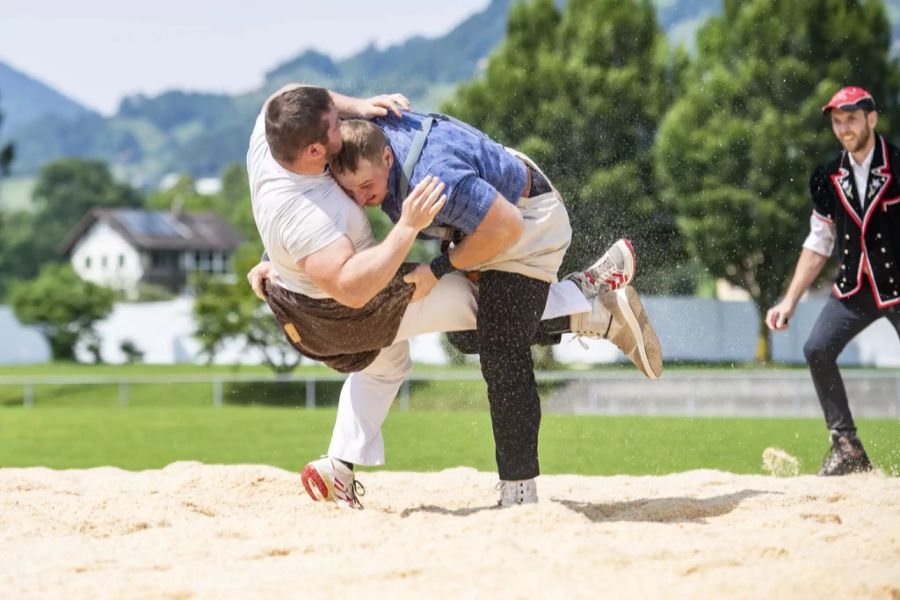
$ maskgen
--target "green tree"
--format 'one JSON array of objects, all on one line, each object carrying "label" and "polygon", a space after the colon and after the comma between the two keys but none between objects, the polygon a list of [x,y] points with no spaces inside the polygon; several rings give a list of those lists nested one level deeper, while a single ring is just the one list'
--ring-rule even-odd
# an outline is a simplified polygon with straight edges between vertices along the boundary
[{"label": "green tree", "polygon": [[[12,143],[8,143],[0,147],[0,176],[4,176],[9,174],[10,166],[14,158],[14,146]],[[0,126],[2,126],[3,118],[3,113],[0,111]]]},{"label": "green tree", "polygon": [[201,343],[201,350],[209,365],[228,340],[239,340],[248,348],[260,351],[266,364],[277,373],[286,373],[291,371],[300,363],[301,357],[288,342],[285,335],[266,305],[262,304],[255,296],[243,276],[258,259],[258,253],[242,251],[235,262],[239,276],[230,278],[198,276],[195,283],[197,293],[193,310],[196,326],[195,336]]},{"label": "green tree", "polygon": [[143,203],[143,199],[139,192],[127,184],[118,182],[113,177],[107,165],[101,161],[77,159],[60,159],[45,166],[40,173],[33,194],[35,208],[42,228],[50,226],[63,229],[63,236],[57,238],[57,242],[89,211],[94,208],[107,208],[140,207]]},{"label": "green tree", "polygon": [[661,126],[656,151],[658,174],[668,203],[676,209],[679,227],[691,252],[711,273],[747,290],[755,302],[760,319],[757,359],[764,362],[770,358],[768,331],[764,323],[764,312],[777,300],[790,273],[806,231],[811,208],[808,189],[809,176],[816,163],[837,152],[836,142],[819,108],[843,85],[862,85],[875,95],[886,121],[896,120],[898,71],[890,55],[891,30],[881,0],[856,1],[838,0],[725,0],[723,16],[711,19],[698,33],[698,55],[685,78],[685,92],[672,107]]},{"label": "green tree", "polygon": [[590,264],[619,236],[631,237],[640,258],[641,286],[663,288],[660,276],[652,286],[654,272],[671,271],[682,253],[673,215],[658,202],[652,163],[652,146],[658,123],[674,91],[677,69],[656,20],[654,5],[648,0],[569,0],[561,13],[553,0],[534,0],[511,7],[506,41],[490,59],[484,78],[460,87],[456,100],[444,109],[483,130],[497,140],[526,152],[544,169],[565,198],[575,235],[562,270],[573,270]]},{"label": "green tree", "polygon": [[96,322],[106,317],[113,309],[114,295],[113,290],[82,280],[69,265],[48,265],[41,269],[39,276],[32,282],[18,285],[12,292],[12,304],[16,317],[21,323],[37,325],[50,344],[52,356],[56,360],[74,360],[76,347],[79,341],[96,339],[94,328]]},{"label": "green tree", "polygon": [[174,184],[170,187],[158,190],[148,195],[145,202],[145,206],[148,210],[165,211],[190,211],[201,212],[214,210],[215,198],[211,195],[202,195],[197,192],[195,179],[191,175],[183,174],[178,176]]},{"label": "green tree", "polygon": [[243,165],[236,163],[231,163],[224,168],[221,175],[222,183],[222,189],[218,196],[218,209],[241,234],[248,240],[258,240],[259,236],[252,211],[247,171]]}]

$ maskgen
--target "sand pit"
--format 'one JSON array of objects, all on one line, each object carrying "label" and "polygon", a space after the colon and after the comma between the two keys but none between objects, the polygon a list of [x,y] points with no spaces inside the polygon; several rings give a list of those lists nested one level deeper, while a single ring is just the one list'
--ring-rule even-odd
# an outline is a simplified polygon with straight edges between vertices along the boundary
[{"label": "sand pit", "polygon": [[494,476],[463,468],[428,474],[386,472],[362,473],[368,491],[363,512],[312,502],[301,494],[298,475],[266,466],[216,466],[177,462],[162,470],[132,473],[112,468],[60,471],[37,468],[0,470],[0,597],[167,598],[379,597],[383,598],[464,597],[544,598],[651,597],[680,598],[812,598],[832,596],[900,599],[900,479],[874,474],[842,478],[739,476],[712,470],[659,477],[543,476],[539,481],[540,504],[500,511],[492,508]]}]

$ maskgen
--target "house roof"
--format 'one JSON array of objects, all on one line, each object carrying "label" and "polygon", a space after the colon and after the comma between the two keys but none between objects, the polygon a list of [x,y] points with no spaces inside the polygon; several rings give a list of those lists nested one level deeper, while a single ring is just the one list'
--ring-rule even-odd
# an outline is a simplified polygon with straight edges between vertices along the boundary
[{"label": "house roof", "polygon": [[104,222],[120,234],[138,250],[201,250],[234,251],[243,240],[241,235],[224,219],[213,213],[151,211],[139,209],[111,209],[95,208],[82,218],[58,249],[67,254],[71,252],[80,239],[98,222]]}]

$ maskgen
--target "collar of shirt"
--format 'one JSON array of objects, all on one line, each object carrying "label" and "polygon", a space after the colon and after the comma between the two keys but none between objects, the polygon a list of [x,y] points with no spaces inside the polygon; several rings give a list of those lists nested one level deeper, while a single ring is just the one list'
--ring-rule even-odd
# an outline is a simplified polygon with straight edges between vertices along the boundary
[{"label": "collar of shirt", "polygon": [[871,164],[874,156],[875,146],[874,144],[864,159],[861,164],[857,164],[855,158],[852,153],[848,153],[851,167],[853,171],[859,205],[864,209],[866,201],[866,191]]}]

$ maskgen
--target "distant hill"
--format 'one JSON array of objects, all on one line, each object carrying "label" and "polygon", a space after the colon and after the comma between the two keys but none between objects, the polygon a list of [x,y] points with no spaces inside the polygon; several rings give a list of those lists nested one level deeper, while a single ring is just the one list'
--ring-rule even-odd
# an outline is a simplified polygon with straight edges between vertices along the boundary
[{"label": "distant hill", "polygon": [[51,116],[69,120],[87,114],[88,109],[44,84],[0,61],[0,110],[3,114],[2,131],[12,131],[20,128],[29,123],[46,116]]},{"label": "distant hill", "polygon": [[[442,36],[434,38],[415,37],[383,49],[369,47],[339,62],[322,53],[307,50],[269,70],[261,87],[249,94],[233,95],[172,91],[151,97],[140,95],[124,98],[115,116],[107,118],[86,110],[53,90],[4,65],[0,65],[0,108],[9,119],[0,132],[0,141],[11,138],[16,141],[16,159],[12,170],[19,175],[34,174],[44,163],[62,156],[96,157],[109,162],[118,174],[138,185],[153,185],[168,172],[189,173],[197,177],[218,175],[228,162],[244,162],[247,139],[255,116],[264,98],[286,82],[303,81],[362,96],[385,91],[402,90],[419,109],[432,110],[453,93],[457,85],[478,75],[484,60],[503,41],[511,0],[492,0],[484,10],[471,16]],[[655,0],[660,24],[674,44],[683,43],[692,49],[696,31],[708,17],[721,12],[721,0]],[[895,25],[900,21],[900,0],[888,0],[888,11]],[[35,119],[35,112],[43,111],[43,118]]]}]

